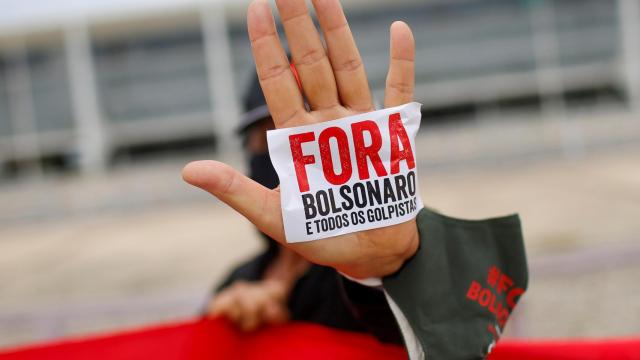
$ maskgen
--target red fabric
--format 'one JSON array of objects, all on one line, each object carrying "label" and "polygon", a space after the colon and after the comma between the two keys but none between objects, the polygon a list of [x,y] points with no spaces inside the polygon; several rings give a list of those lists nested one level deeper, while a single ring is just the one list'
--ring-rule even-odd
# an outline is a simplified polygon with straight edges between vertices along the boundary
[{"label": "red fabric", "polygon": [[[196,359],[346,359],[406,359],[405,351],[398,346],[384,345],[367,335],[336,330],[312,324],[295,323],[264,329],[250,335],[239,332],[224,320],[200,320],[141,329],[96,337],[64,341],[0,351],[0,360],[78,360],[82,359],[103,360],[155,359],[159,360]],[[640,338],[599,341],[588,340],[580,341],[501,341],[492,354],[490,360],[515,359],[523,360],[536,359],[560,359],[564,360],[583,359],[640,359]]]},{"label": "red fabric", "polygon": [[640,360],[640,338],[628,338],[626,339],[610,339],[556,340],[544,341],[540,340],[536,341],[508,340],[499,342],[492,354],[490,360],[516,359],[521,360],[536,360],[543,359],[566,360],[601,360],[605,359],[618,360]]},{"label": "red fabric", "polygon": [[405,352],[399,346],[384,345],[368,335],[335,330],[313,324],[295,323],[264,329],[249,335],[236,330],[223,319],[194,321],[178,324],[143,329],[98,337],[58,342],[0,352],[0,360],[82,360],[114,360],[153,359],[157,360],[192,359],[313,359],[403,359]]}]

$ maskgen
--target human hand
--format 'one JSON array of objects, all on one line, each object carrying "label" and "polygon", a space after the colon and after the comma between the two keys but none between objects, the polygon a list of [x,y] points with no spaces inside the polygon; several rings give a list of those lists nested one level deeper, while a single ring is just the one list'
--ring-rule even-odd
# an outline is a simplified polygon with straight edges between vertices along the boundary
[{"label": "human hand", "polygon": [[263,280],[255,282],[237,281],[212,298],[207,307],[206,313],[208,317],[224,316],[232,322],[243,331],[252,331],[263,325],[283,323],[289,319],[289,313],[287,307],[288,289],[285,283],[274,280]]},{"label": "human hand", "polygon": [[[278,37],[274,20],[269,4],[264,0],[255,0],[249,7],[247,16],[248,30],[259,79],[275,126],[281,128],[317,123],[375,110],[360,56],[341,6],[338,0],[312,0],[326,43],[325,48],[309,14],[305,0],[276,0],[296,69],[302,85],[300,90]],[[285,239],[280,202],[279,189],[270,190],[251,180],[224,163],[213,161],[200,161],[188,164],[183,171],[183,178],[189,183],[208,191],[244,216],[270,237],[312,262],[333,267],[344,274],[357,278],[378,277],[394,273],[417,250],[419,241],[415,220],[392,226],[347,234],[318,241],[290,244]],[[410,28],[403,21],[391,24],[390,63],[386,85],[384,107],[392,107],[413,101],[414,79],[414,41]],[[311,111],[306,111],[302,93],[311,107]]]}]

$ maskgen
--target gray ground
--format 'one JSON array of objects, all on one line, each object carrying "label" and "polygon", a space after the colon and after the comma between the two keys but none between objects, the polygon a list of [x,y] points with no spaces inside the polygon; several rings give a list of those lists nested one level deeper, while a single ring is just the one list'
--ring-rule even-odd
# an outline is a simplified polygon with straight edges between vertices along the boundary
[{"label": "gray ground", "polygon": [[[211,287],[236,262],[256,252],[260,245],[250,224],[207,195],[182,184],[179,174],[183,159],[172,159],[161,162],[115,169],[105,176],[60,178],[0,185],[0,347],[43,339],[96,332],[188,317],[197,312]],[[522,127],[518,124],[505,128],[490,124],[476,129],[435,129],[420,136],[421,168],[420,176],[423,198],[426,204],[452,216],[476,218],[519,212],[522,216],[531,269],[530,289],[507,329],[510,336],[544,337],[575,336],[614,336],[640,333],[640,241],[640,148],[638,122],[626,119],[617,126],[616,141],[600,137],[600,122],[586,122],[584,137],[588,150],[577,153],[556,146],[554,126]],[[550,145],[529,152],[527,132]],[[485,134],[493,134],[493,141],[486,140]],[[516,155],[502,159],[504,152]]]}]

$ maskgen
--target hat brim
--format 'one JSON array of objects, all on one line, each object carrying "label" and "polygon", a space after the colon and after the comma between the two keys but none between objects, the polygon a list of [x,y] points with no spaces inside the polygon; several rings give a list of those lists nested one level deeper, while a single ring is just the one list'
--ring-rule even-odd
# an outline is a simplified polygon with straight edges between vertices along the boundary
[{"label": "hat brim", "polygon": [[269,117],[270,113],[267,105],[264,104],[253,109],[243,114],[240,119],[240,123],[236,129],[236,133],[240,135],[241,134],[245,133],[248,128],[259,121]]}]

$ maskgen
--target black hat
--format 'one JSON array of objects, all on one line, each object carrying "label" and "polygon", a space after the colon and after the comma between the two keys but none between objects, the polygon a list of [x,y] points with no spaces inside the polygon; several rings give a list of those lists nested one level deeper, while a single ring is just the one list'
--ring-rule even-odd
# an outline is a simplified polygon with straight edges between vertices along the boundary
[{"label": "black hat", "polygon": [[263,119],[267,118],[270,115],[263,92],[256,73],[252,78],[244,98],[243,102],[245,113],[241,116],[239,125],[236,129],[237,134],[242,134],[252,125]]}]

